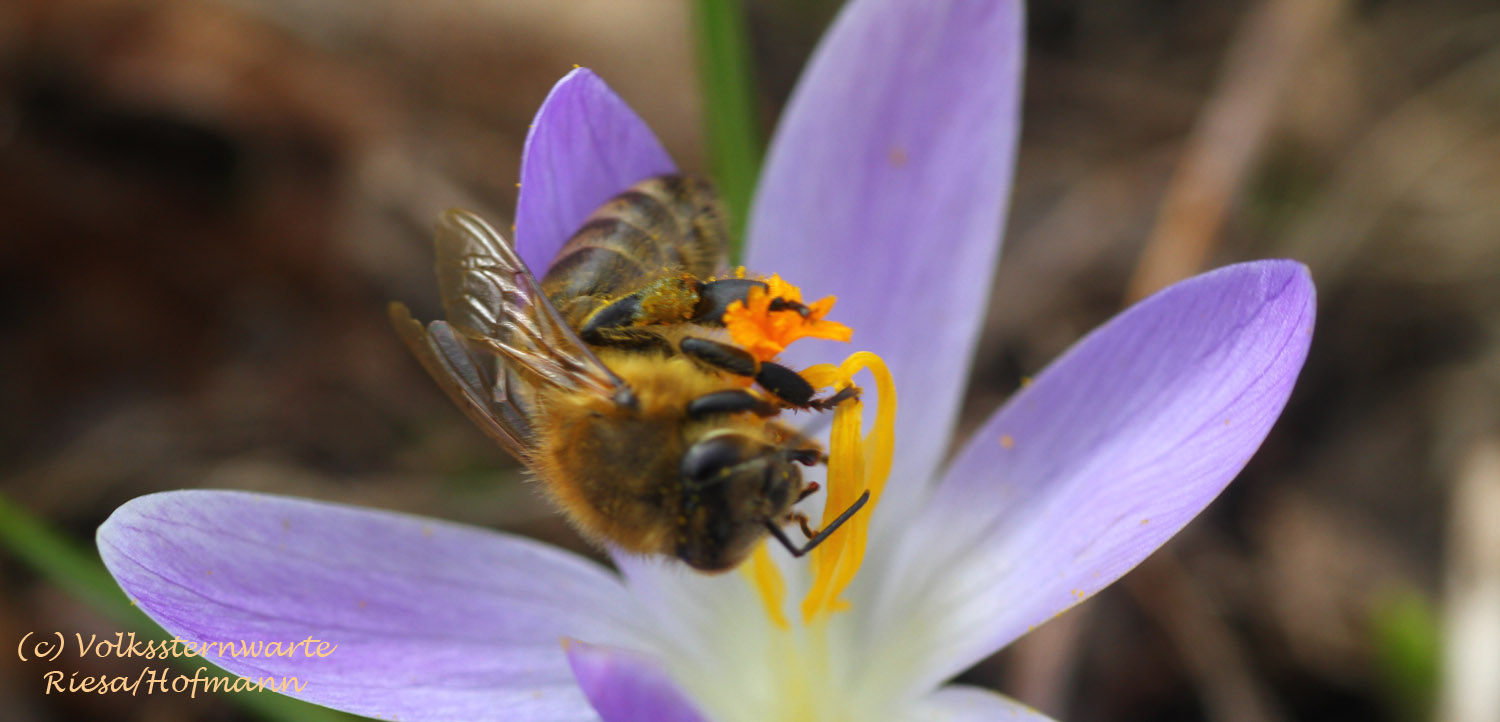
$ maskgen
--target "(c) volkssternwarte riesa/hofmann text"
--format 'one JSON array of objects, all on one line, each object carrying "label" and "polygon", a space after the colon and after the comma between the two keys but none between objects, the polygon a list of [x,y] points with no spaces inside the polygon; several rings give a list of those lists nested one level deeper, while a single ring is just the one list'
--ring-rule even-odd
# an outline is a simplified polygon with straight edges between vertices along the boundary
[{"label": "(c) volkssternwarte riesa/hofmann text", "polygon": [[176,637],[169,639],[139,638],[134,632],[118,632],[106,635],[75,633],[70,637],[60,632],[44,633],[27,632],[17,644],[18,658],[23,662],[56,663],[65,656],[81,659],[130,658],[173,661],[176,667],[147,665],[134,674],[68,672],[51,668],[41,674],[45,694],[62,693],[130,694],[185,693],[196,699],[198,692],[237,692],[254,691],[301,692],[306,685],[295,676],[254,678],[228,675],[204,665],[193,666],[187,659],[257,658],[292,657],[325,658],[337,651],[338,644],[311,637],[299,640],[215,640],[193,641]]}]

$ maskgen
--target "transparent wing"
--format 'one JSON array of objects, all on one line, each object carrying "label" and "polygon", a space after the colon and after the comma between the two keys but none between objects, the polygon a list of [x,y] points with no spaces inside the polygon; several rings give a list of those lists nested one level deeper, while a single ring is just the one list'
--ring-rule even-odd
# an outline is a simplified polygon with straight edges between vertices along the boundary
[{"label": "transparent wing", "polygon": [[565,389],[594,392],[622,403],[633,403],[628,387],[595,356],[552,306],[534,276],[517,255],[512,245],[480,218],[466,211],[451,208],[441,216],[436,237],[437,273],[444,306],[451,330],[474,344],[486,347],[545,382]]},{"label": "transparent wing", "polygon": [[530,398],[524,385],[516,381],[512,374],[488,352],[477,348],[475,344],[456,335],[447,322],[435,321],[425,327],[413,318],[404,304],[392,303],[389,308],[390,317],[399,335],[438,384],[479,427],[519,460],[524,460],[526,452],[533,444],[533,431],[530,424]]}]

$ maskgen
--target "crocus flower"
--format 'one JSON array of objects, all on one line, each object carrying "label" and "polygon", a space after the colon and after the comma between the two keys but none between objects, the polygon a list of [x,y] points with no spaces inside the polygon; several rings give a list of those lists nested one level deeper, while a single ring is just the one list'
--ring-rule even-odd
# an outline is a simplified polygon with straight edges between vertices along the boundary
[{"label": "crocus flower", "polygon": [[[516,536],[392,513],[265,495],[220,491],[177,491],[141,497],[121,507],[98,531],[100,555],[131,598],[171,633],[190,641],[326,641],[338,645],[329,654],[209,658],[247,678],[297,676],[302,699],[374,717],[405,720],[641,721],[892,720],[1042,720],[1043,716],[987,690],[941,685],[960,671],[1112,582],[1155,550],[1209,503],[1244,466],[1282,409],[1310,343],[1315,298],[1306,269],[1291,261],[1264,261],[1226,267],[1180,283],[1140,303],[1089,335],[998,410],[942,469],[990,285],[1014,158],[1022,48],[1021,8],[1014,0],[855,0],[845,9],[811,60],[775,135],[749,224],[747,266],[839,297],[835,317],[854,329],[854,345],[884,356],[901,391],[894,464],[881,501],[870,509],[864,562],[840,598],[807,614],[794,602],[809,585],[809,565],[773,547],[754,574],[699,575],[670,560],[615,555],[618,571]],[[639,179],[675,169],[645,125],[589,71],[579,69],[559,82],[540,109],[525,148],[515,231],[523,259],[541,269],[590,210]],[[831,342],[808,339],[782,357],[791,366],[829,360]]]}]

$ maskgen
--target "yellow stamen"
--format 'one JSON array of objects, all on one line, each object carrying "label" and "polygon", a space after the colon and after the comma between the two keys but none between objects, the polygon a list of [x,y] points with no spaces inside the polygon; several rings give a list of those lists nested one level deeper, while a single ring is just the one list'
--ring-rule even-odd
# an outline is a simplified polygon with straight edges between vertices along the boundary
[{"label": "yellow stamen", "polygon": [[[834,612],[849,609],[849,603],[840,597],[854,578],[863,562],[871,517],[883,491],[893,460],[896,398],[893,380],[882,359],[870,352],[856,352],[837,367],[823,364],[808,368],[801,373],[815,388],[847,388],[858,371],[869,370],[874,377],[878,400],[874,425],[869,435],[861,437],[863,405],[859,399],[842,402],[835,411],[831,437],[823,524],[825,528],[867,489],[871,492],[870,502],[811,553],[812,582],[801,606],[803,624],[810,624]],[[774,624],[781,629],[789,628],[784,612],[785,583],[770,557],[768,549],[763,543],[757,550],[746,573],[758,591]]]},{"label": "yellow stamen", "polygon": [[875,422],[869,435],[861,438],[862,401],[854,400],[840,405],[835,414],[830,442],[828,493],[823,522],[826,526],[868,489],[872,495],[867,508],[849,519],[837,532],[812,553],[813,583],[802,605],[803,623],[812,623],[818,616],[849,608],[841,596],[859,570],[864,558],[870,521],[887,481],[893,459],[896,398],[893,380],[883,361],[873,353],[862,351],[849,356],[837,369],[842,379],[839,388],[852,384],[852,377],[861,370],[869,370],[874,377],[878,400]]},{"label": "yellow stamen", "polygon": [[751,289],[746,300],[731,303],[722,319],[733,340],[761,361],[772,360],[791,343],[799,338],[814,337],[848,342],[852,335],[852,329],[842,324],[824,320],[824,316],[832,309],[836,299],[830,296],[808,305],[806,317],[794,309],[771,310],[771,304],[774,299],[802,303],[801,290],[774,274],[766,283],[767,289],[756,287]]}]

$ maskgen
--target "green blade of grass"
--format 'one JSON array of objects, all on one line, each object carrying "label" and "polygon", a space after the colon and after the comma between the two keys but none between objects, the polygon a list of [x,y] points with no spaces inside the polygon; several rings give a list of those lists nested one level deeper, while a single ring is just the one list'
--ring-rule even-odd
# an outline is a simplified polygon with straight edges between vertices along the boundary
[{"label": "green blade of grass", "polygon": [[[0,494],[0,545],[67,593],[84,601],[115,623],[143,639],[169,641],[173,638],[134,606],[93,553],[40,521]],[[311,722],[348,722],[356,717],[274,693],[253,691],[228,693],[223,696],[259,718],[270,721],[295,720]],[[200,667],[207,666],[207,675],[229,678],[234,676],[207,665],[198,657],[170,657],[169,662],[190,675]]]},{"label": "green blade of grass", "polygon": [[743,13],[737,0],[695,0],[694,9],[699,75],[710,165],[721,192],[730,224],[732,261],[737,263],[742,256],[744,229],[761,162],[761,144],[753,81]]},{"label": "green blade of grass", "polygon": [[1379,689],[1386,696],[1394,714],[1401,719],[1414,720],[1429,719],[1438,695],[1442,649],[1441,621],[1437,607],[1417,588],[1396,588],[1382,591],[1374,598],[1370,615],[1374,666],[1380,680]]}]

